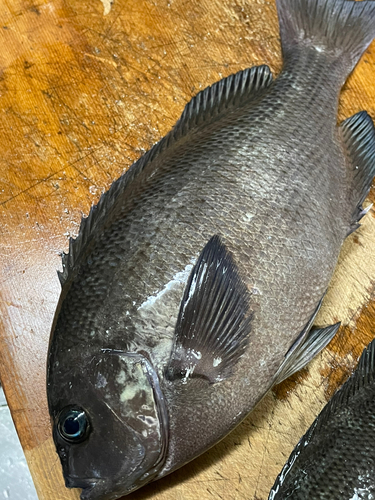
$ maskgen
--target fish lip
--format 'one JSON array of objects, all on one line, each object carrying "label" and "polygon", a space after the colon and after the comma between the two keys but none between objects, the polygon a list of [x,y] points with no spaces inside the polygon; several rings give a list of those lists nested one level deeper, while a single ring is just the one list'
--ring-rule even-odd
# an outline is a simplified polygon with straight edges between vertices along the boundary
[{"label": "fish lip", "polygon": [[83,500],[89,500],[95,498],[95,496],[91,493],[96,490],[95,489],[96,483],[94,483],[82,489],[82,491],[80,495],[80,499]]},{"label": "fish lip", "polygon": [[120,492],[113,492],[111,488],[105,488],[106,482],[105,480],[97,480],[81,490],[80,500],[112,500],[120,497],[126,496],[132,492],[140,487],[140,485],[137,486],[133,485],[127,488]]},{"label": "fish lip", "polygon": [[77,476],[67,475],[66,475],[64,479],[65,479],[65,484],[67,488],[82,488],[83,490],[88,489],[86,488],[91,489],[95,487],[98,482],[100,482],[101,481],[97,478],[81,478]]},{"label": "fish lip", "polygon": [[[106,484],[104,480],[95,480],[95,481],[83,488],[80,495],[80,500],[90,500],[111,499],[118,498],[117,494],[110,493],[109,491],[103,489],[102,484]],[[124,492],[120,495],[123,496]]]},{"label": "fish lip", "polygon": [[82,478],[75,476],[68,475],[65,478],[66,487],[71,488],[79,488],[82,490],[80,494],[80,500],[97,500],[102,499],[117,498],[118,496],[114,497],[113,494],[109,494],[105,487],[103,492],[103,487],[106,483],[106,479],[92,478]]}]

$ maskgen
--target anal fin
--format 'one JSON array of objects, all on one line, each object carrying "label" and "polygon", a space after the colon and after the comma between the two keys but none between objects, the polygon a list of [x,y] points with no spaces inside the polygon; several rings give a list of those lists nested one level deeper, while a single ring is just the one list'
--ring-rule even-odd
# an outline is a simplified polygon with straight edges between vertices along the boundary
[{"label": "anal fin", "polygon": [[186,383],[189,378],[196,377],[204,378],[211,383],[219,382],[230,376],[236,363],[243,353],[248,343],[251,325],[250,295],[240,275],[232,255],[222,242],[219,236],[213,236],[204,248],[191,272],[181,303],[179,314],[176,326],[174,344],[166,371],[166,377],[170,380],[182,379]]}]

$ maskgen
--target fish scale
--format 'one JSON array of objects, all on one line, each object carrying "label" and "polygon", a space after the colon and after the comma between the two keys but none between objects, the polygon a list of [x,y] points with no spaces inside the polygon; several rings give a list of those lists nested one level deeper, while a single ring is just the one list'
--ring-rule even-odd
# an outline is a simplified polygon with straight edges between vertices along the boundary
[{"label": "fish scale", "polygon": [[[62,292],[52,331],[48,365],[48,398],[57,449],[68,487],[82,487],[81,500],[114,499],[168,473],[205,451],[233,429],[254,407],[270,387],[306,364],[335,334],[338,324],[319,329],[311,327],[331,278],[342,243],[362,215],[363,194],[369,190],[375,167],[372,157],[359,154],[375,138],[365,113],[338,129],[336,123],[339,90],[359,57],[375,35],[375,3],[362,2],[361,10],[342,0],[320,0],[312,11],[313,0],[277,0],[284,58],[283,70],[274,81],[267,66],[254,67],[227,78],[198,94],[188,105],[173,130],[116,181],[82,223],[80,233],[63,259]],[[77,437],[68,433],[77,414],[80,419]],[[358,177],[353,162],[358,164],[363,175]],[[151,418],[149,435],[143,425]],[[351,139],[363,133],[363,142]],[[140,373],[138,388],[133,373]],[[147,416],[143,402],[147,391]],[[336,29],[325,28],[332,21]]]}]

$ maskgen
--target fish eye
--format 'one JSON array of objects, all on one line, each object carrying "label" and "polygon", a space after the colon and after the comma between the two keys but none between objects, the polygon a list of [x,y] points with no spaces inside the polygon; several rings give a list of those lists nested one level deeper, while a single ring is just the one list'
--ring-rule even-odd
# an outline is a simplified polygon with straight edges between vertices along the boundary
[{"label": "fish eye", "polygon": [[64,440],[73,443],[78,443],[84,441],[88,436],[90,429],[89,421],[85,411],[83,409],[76,407],[66,407],[60,413],[58,419],[57,428],[60,435]]}]

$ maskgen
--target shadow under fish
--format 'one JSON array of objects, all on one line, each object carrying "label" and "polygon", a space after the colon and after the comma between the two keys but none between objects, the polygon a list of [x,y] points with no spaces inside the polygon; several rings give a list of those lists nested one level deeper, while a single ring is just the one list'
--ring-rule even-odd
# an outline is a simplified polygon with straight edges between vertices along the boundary
[{"label": "shadow under fish", "polygon": [[375,1],[352,2],[343,0],[277,0],[284,65],[276,81],[267,66],[254,67],[225,78],[197,95],[186,107],[174,129],[117,180],[81,224],[79,236],[70,242],[69,253],[63,257],[62,290],[52,330],[48,357],[47,392],[55,442],[67,486],[82,488],[81,500],[115,499],[182,466],[218,442],[246,416],[270,388],[304,366],[331,340],[339,325],[318,329],[311,327],[330,280],[344,239],[356,228],[366,211],[361,208],[375,173],[375,133],[371,118],[363,111],[336,127],[339,90],[375,34]]}]

